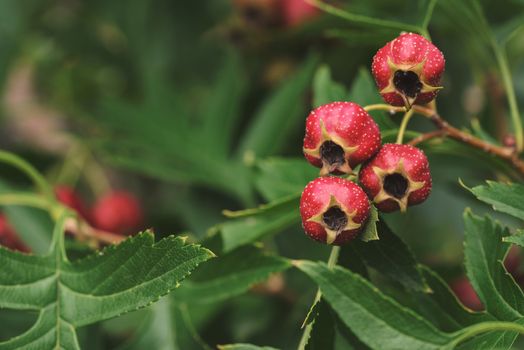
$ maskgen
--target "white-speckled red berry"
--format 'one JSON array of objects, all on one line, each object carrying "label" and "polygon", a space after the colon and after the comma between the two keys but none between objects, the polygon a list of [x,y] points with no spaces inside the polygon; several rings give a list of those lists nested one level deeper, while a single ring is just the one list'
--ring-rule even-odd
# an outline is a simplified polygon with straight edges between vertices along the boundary
[{"label": "white-speckled red berry", "polygon": [[321,176],[330,173],[350,173],[355,166],[362,163],[372,157],[380,149],[381,139],[379,127],[365,110],[357,104],[350,102],[333,102],[319,107],[312,111],[307,118],[303,149],[305,157],[312,165],[321,168]]},{"label": "white-speckled red berry", "polygon": [[411,145],[391,144],[385,144],[377,154],[376,156],[363,166],[359,173],[359,180],[361,185],[364,190],[373,201],[378,209],[384,212],[390,212],[398,210],[405,211],[407,207],[421,203],[425,201],[431,192],[432,183],[428,161],[423,151]]},{"label": "white-speckled red berry", "polygon": [[409,108],[414,104],[426,104],[433,100],[441,88],[440,84],[445,65],[445,60],[441,51],[429,41],[422,36],[414,33],[404,33],[388,43],[377,52],[373,59],[372,72],[381,95],[386,102],[395,106],[405,106]]},{"label": "white-speckled red berry", "polygon": [[320,177],[310,182],[305,188],[302,194],[300,204],[300,210],[303,227],[307,235],[317,241],[329,244],[340,245],[344,244],[352,240],[362,231],[369,216],[370,210],[370,206],[369,201],[364,191],[356,184],[346,179],[335,177]]}]

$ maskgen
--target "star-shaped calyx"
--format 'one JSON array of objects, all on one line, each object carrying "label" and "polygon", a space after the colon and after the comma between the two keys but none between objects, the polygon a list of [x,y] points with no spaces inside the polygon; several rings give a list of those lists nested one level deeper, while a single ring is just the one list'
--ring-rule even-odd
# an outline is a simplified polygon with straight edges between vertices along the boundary
[{"label": "star-shaped calyx", "polygon": [[329,133],[326,128],[324,122],[320,120],[321,135],[316,147],[311,149],[304,147],[303,150],[304,154],[314,158],[320,159],[322,163],[320,175],[324,176],[334,172],[343,173],[351,173],[352,171],[351,167],[348,161],[348,157],[358,149],[358,146],[347,146],[342,138],[341,138],[334,133]]},{"label": "star-shaped calyx", "polygon": [[406,211],[410,194],[424,187],[426,181],[416,181],[412,180],[405,168],[403,159],[400,159],[396,167],[389,169],[383,169],[374,165],[372,168],[378,179],[380,185],[380,189],[373,199],[373,202],[379,204],[384,201],[391,200],[397,203],[402,213]]},{"label": "star-shaped calyx", "polygon": [[390,77],[387,86],[380,90],[380,94],[396,93],[401,97],[407,110],[409,110],[415,102],[418,96],[422,94],[432,93],[444,88],[441,86],[432,86],[427,83],[423,73],[426,62],[426,58],[422,61],[414,65],[412,64],[395,64],[389,56],[387,62],[390,72]]},{"label": "star-shaped calyx", "polygon": [[362,225],[353,221],[353,219],[356,215],[356,210],[349,212],[342,204],[338,202],[334,196],[331,196],[328,204],[325,209],[318,214],[313,216],[306,221],[311,222],[315,222],[322,226],[326,232],[326,243],[331,244],[335,241],[338,235],[343,232],[357,229]]},{"label": "star-shaped calyx", "polygon": [[331,173],[338,174],[350,174],[354,167],[368,160],[377,153],[381,145],[381,140],[379,128],[370,115],[358,104],[351,102],[333,102],[318,107],[311,111],[306,120],[305,134],[303,144],[303,153],[308,162],[316,167],[321,168],[320,175],[324,176]]}]

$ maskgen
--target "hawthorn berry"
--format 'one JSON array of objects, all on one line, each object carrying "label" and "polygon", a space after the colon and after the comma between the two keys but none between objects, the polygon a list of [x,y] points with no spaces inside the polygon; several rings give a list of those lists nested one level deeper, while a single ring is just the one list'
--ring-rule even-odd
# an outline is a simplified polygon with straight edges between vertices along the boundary
[{"label": "hawthorn berry", "polygon": [[139,228],[143,221],[143,212],[140,204],[137,198],[129,192],[121,191],[116,191],[108,194],[99,199],[95,204],[92,210],[92,215],[93,225],[100,229],[121,234],[132,234]]},{"label": "hawthorn berry", "polygon": [[64,185],[60,185],[55,187],[55,195],[59,202],[72,209],[78,213],[83,219],[88,219],[89,215],[88,210],[83,201],[73,188]]},{"label": "hawthorn berry", "polygon": [[384,144],[378,153],[368,162],[363,166],[359,174],[359,180],[361,185],[364,190],[373,201],[378,209],[384,212],[391,212],[400,209],[403,213],[409,206],[421,203],[426,200],[431,191],[432,184],[428,161],[423,151],[413,146],[397,144]]},{"label": "hawthorn berry", "polygon": [[364,192],[359,186],[348,180],[336,177],[321,177],[310,182],[305,188],[302,194],[300,202],[300,211],[303,227],[307,235],[320,242],[337,245],[341,245],[352,240],[361,232],[370,213],[370,206],[369,201]]},{"label": "hawthorn berry", "polygon": [[22,242],[18,236],[15,231],[9,223],[6,216],[0,213],[0,245],[4,246],[13,250],[17,250],[23,252],[30,252],[29,248]]},{"label": "hawthorn berry", "polygon": [[386,102],[395,106],[405,106],[408,110],[414,104],[426,104],[434,99],[441,88],[440,84],[445,65],[445,60],[441,51],[429,41],[420,35],[412,33],[403,33],[395,39],[389,42],[374,55],[372,66],[372,72],[381,95]]},{"label": "hawthorn berry", "polygon": [[473,310],[479,311],[483,309],[483,305],[477,294],[474,289],[469,280],[464,276],[455,280],[450,283],[450,287],[454,293],[463,305]]},{"label": "hawthorn berry", "polygon": [[290,27],[297,26],[315,17],[320,13],[319,9],[304,0],[280,0],[282,20],[283,20],[285,26]]},{"label": "hawthorn berry", "polygon": [[353,167],[369,159],[379,150],[381,142],[379,127],[365,110],[356,103],[348,102],[333,102],[319,107],[312,111],[307,118],[303,148],[303,152],[307,160],[313,165],[321,168],[320,175],[324,176],[330,173],[351,173]]}]

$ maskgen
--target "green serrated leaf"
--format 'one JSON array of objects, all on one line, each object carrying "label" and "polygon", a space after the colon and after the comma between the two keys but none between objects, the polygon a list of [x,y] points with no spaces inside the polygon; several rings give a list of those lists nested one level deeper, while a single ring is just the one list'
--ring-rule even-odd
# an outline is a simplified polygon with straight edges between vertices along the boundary
[{"label": "green serrated leaf", "polygon": [[503,237],[502,240],[504,242],[510,243],[518,245],[522,247],[524,247],[524,230],[518,230],[514,235]]},{"label": "green serrated leaf", "polygon": [[466,308],[462,305],[446,283],[435,272],[424,266],[423,265],[420,269],[427,284],[432,292],[420,292],[414,295],[415,303],[418,307],[419,313],[430,321],[441,330],[448,331],[457,331],[467,326],[484,321],[492,321],[496,319],[485,312],[474,312]]},{"label": "green serrated leaf", "polygon": [[328,65],[322,65],[317,71],[313,80],[313,107],[317,107],[329,103],[339,101],[345,101],[347,94],[347,92],[344,86],[332,80],[330,69]]},{"label": "green serrated leaf", "polygon": [[315,315],[310,336],[304,350],[334,350],[335,326],[335,321],[332,314],[332,311],[324,300],[321,300],[316,307]]},{"label": "green serrated leaf", "polygon": [[494,209],[511,215],[524,221],[524,186],[517,183],[511,183],[507,184],[493,181],[487,181],[487,185],[482,185],[471,188],[470,191],[480,200],[493,206]]},{"label": "green serrated leaf", "polygon": [[147,232],[128,239],[117,246],[111,246],[87,258],[73,262],[68,261],[63,248],[63,234],[64,218],[55,227],[54,240],[50,253],[44,256],[27,255],[0,248],[0,307],[39,311],[39,317],[34,326],[22,335],[0,343],[0,349],[37,348],[41,349],[56,348],[79,349],[76,333],[76,328],[114,317],[119,315],[151,304],[170,291],[199,264],[213,256],[212,252],[198,246],[186,244],[182,238],[169,237],[155,243],[153,235]]},{"label": "green serrated leaf", "polygon": [[365,228],[361,234],[360,233],[359,239],[365,242],[375,241],[380,239],[377,229],[377,225],[379,218],[378,211],[374,205],[371,205],[370,214],[367,222]]},{"label": "green serrated leaf", "polygon": [[383,221],[380,221],[377,226],[380,233],[380,240],[365,242],[354,241],[354,252],[360,256],[367,266],[371,267],[395,281],[399,283],[409,290],[430,292],[430,290],[424,279],[416,261],[413,255],[409,249],[399,237],[395,235]]},{"label": "green serrated leaf", "polygon": [[502,242],[502,238],[509,235],[509,231],[487,216],[483,218],[473,215],[471,211],[467,210],[464,215],[465,229],[465,264],[468,277],[488,312],[501,320],[512,321],[524,315],[524,294],[512,278],[506,272],[502,262],[510,245]]},{"label": "green serrated leaf", "polygon": [[291,266],[290,262],[286,259],[266,254],[260,249],[253,246],[245,246],[237,249],[229,253],[214,259],[212,263],[202,265],[184,284],[174,292],[174,297],[181,302],[193,303],[205,303],[222,301],[246,292],[252,286],[267,279],[272,274],[283,271]]},{"label": "green serrated leaf", "polygon": [[300,196],[298,194],[293,196],[289,196],[285,198],[254,209],[250,209],[239,212],[234,212],[233,216],[238,218],[221,224],[218,228],[222,241],[222,248],[224,253],[231,251],[240,246],[253,243],[275,233],[280,232],[289,227],[300,222],[299,207],[299,200]]},{"label": "green serrated leaf", "polygon": [[389,349],[438,349],[451,341],[452,337],[438,330],[427,321],[410,310],[403,307],[392,299],[386,296],[370,283],[358,275],[339,267],[330,270],[325,263],[315,263],[307,261],[299,261],[295,263],[298,268],[304,272],[318,284],[322,292],[323,297],[328,301],[332,308],[342,320],[355,334],[359,339],[372,348]]}]

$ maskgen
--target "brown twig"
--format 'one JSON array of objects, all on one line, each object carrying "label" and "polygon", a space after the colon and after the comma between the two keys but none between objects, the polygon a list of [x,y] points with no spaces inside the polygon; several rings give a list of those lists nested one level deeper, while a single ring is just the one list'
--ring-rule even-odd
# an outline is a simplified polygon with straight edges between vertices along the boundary
[{"label": "brown twig", "polygon": [[411,140],[408,144],[414,146],[418,145],[420,143],[425,142],[431,139],[445,136],[445,132],[443,130],[439,129],[437,130],[422,134],[419,136]]},{"label": "brown twig", "polygon": [[524,177],[524,161],[519,158],[518,154],[514,148],[494,145],[484,141],[468,133],[462,131],[452,126],[440,117],[438,113],[432,109],[420,106],[413,106],[416,112],[429,118],[437,128],[441,131],[443,136],[446,136],[484,151],[505,160],[518,170],[520,174]]},{"label": "brown twig", "polygon": [[72,233],[80,238],[85,238],[89,240],[93,240],[100,243],[111,244],[117,244],[121,242],[126,239],[126,236],[117,234],[102,230],[97,229],[93,227],[84,221],[80,221],[76,218],[68,218],[65,223],[65,230]]}]

